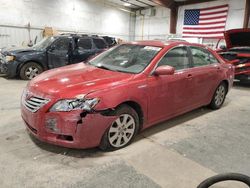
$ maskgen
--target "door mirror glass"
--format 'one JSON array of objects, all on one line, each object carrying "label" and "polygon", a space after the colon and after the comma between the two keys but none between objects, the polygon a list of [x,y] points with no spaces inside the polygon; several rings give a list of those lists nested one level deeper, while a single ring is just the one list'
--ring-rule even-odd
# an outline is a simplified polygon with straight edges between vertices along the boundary
[{"label": "door mirror glass", "polygon": [[56,45],[52,45],[49,47],[49,51],[54,51],[56,47],[54,46]]},{"label": "door mirror glass", "polygon": [[154,70],[154,74],[159,76],[162,75],[173,75],[175,71],[175,68],[171,66],[166,65],[162,65],[162,66],[157,67],[155,71]]},{"label": "door mirror glass", "polygon": [[220,45],[220,49],[225,50],[226,50],[226,46],[224,45]]}]

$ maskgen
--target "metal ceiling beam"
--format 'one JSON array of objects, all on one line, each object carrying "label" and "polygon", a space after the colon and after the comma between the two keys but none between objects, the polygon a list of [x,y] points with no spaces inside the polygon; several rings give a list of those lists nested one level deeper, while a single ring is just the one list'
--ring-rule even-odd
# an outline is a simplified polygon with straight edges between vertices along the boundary
[{"label": "metal ceiling beam", "polygon": [[185,0],[187,1],[177,2],[176,2],[178,7],[179,6],[194,4],[207,2],[214,1],[216,0]]},{"label": "metal ceiling beam", "polygon": [[136,1],[147,6],[152,7],[153,7],[153,6],[143,1],[139,0],[134,0]]},{"label": "metal ceiling beam", "polygon": [[168,8],[172,8],[178,5],[177,4],[174,0],[150,0],[153,2],[159,5],[164,6]]},{"label": "metal ceiling beam", "polygon": [[133,6],[139,8],[144,8],[140,6],[130,2],[131,1],[125,0],[121,0],[122,2],[131,4]]}]

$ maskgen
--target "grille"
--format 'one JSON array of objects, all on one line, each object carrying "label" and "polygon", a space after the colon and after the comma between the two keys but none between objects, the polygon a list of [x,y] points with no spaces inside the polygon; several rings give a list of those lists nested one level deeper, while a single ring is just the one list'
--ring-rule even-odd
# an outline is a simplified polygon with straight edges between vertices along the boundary
[{"label": "grille", "polygon": [[48,103],[49,101],[48,99],[44,99],[39,97],[31,97],[31,98],[24,100],[23,103],[24,105],[29,111],[34,112],[38,111],[41,107]]},{"label": "grille", "polygon": [[5,57],[1,52],[0,54],[0,61],[1,63],[5,62]]}]

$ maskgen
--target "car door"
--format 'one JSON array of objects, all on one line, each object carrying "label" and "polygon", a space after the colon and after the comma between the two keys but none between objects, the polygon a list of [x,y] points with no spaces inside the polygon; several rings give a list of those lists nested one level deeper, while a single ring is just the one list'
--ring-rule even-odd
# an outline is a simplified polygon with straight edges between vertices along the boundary
[{"label": "car door", "polygon": [[58,39],[48,48],[47,53],[48,65],[49,69],[55,68],[67,65],[69,61],[69,51],[70,43],[72,43],[72,38],[63,37]]},{"label": "car door", "polygon": [[189,48],[191,53],[192,63],[192,68],[190,69],[192,72],[193,92],[194,92],[193,99],[193,103],[197,105],[204,105],[209,102],[210,99],[216,88],[219,83],[220,79],[220,73],[222,70],[220,69],[219,62],[213,55],[213,54],[204,48],[200,47],[190,46]]},{"label": "car door", "polygon": [[193,94],[192,91],[192,84],[190,80],[190,71],[189,69],[191,65],[190,63],[190,59],[187,47],[183,46],[179,46],[174,48],[167,52],[159,62],[156,68],[163,65],[167,65],[171,66],[175,68],[175,73],[172,75],[165,75],[159,76],[153,75],[148,78],[148,90],[149,96],[148,115],[148,119],[150,123],[152,123],[166,119],[175,115],[183,112],[189,109],[190,103],[190,97],[191,99]]},{"label": "car door", "polygon": [[102,52],[108,48],[108,46],[103,39],[99,38],[93,38],[93,42],[95,47],[95,53],[97,54]]},{"label": "car door", "polygon": [[79,38],[78,40],[77,38],[75,49],[73,50],[72,63],[78,63],[86,60],[90,57],[94,55],[95,55],[95,49],[94,51],[93,46],[91,38]]}]

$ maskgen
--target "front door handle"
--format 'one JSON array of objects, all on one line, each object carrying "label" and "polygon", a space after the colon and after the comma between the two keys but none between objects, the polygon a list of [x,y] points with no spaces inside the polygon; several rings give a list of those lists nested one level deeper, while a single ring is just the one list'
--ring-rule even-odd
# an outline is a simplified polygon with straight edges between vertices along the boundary
[{"label": "front door handle", "polygon": [[192,74],[188,74],[187,77],[188,79],[192,79]]}]

